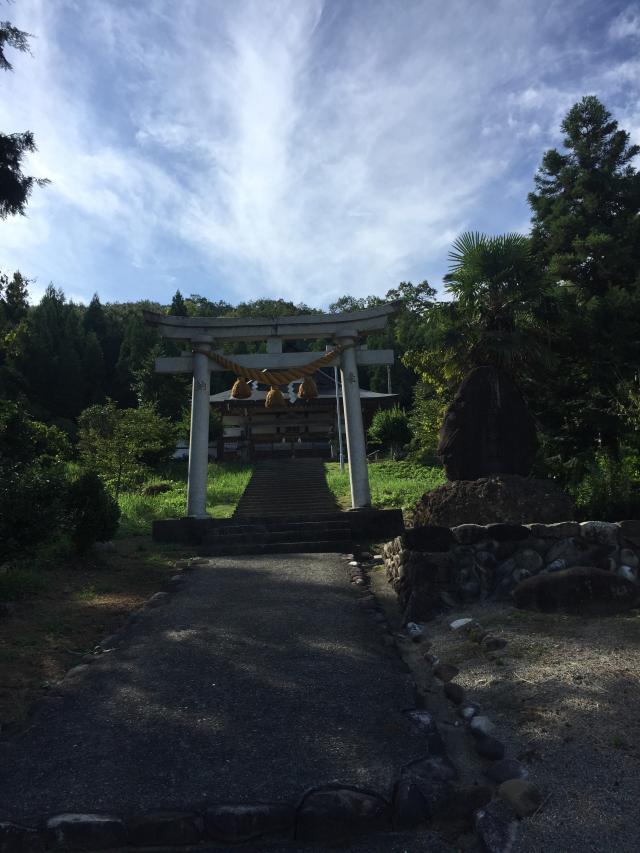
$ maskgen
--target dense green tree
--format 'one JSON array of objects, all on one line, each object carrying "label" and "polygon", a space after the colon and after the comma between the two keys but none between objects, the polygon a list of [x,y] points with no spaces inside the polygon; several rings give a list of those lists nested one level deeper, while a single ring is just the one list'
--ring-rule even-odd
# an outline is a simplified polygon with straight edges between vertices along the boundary
[{"label": "dense green tree", "polygon": [[535,257],[542,263],[550,280],[571,282],[578,289],[582,300],[604,296],[613,287],[630,288],[640,283],[640,173],[634,168],[633,161],[640,152],[640,146],[629,144],[629,133],[618,128],[618,123],[595,96],[587,96],[571,108],[561,126],[564,135],[564,153],[552,148],[546,152],[535,178],[536,190],[528,195],[532,211],[532,240]]},{"label": "dense green tree", "polygon": [[640,146],[630,145],[629,138],[598,99],[589,95],[573,106],[561,125],[565,135],[563,152],[552,149],[545,154],[535,179],[536,190],[528,196],[532,211],[532,240],[534,253],[555,293],[559,313],[556,319],[558,361],[554,373],[537,386],[538,414],[550,439],[550,453],[566,461],[592,457],[597,447],[602,447],[613,461],[619,457],[621,441],[636,441],[621,414],[628,405],[628,397],[637,389],[637,343],[640,338],[640,175],[632,161],[640,152]]},{"label": "dense green tree", "polygon": [[[36,150],[33,134],[29,131],[8,134],[0,133],[0,219],[4,219],[9,215],[24,214],[27,202],[33,187],[47,185],[48,180],[26,175],[22,172],[22,164],[25,154]],[[6,55],[5,48],[10,47],[21,52],[29,52],[29,34],[16,28],[8,22],[0,22],[0,69],[11,71],[12,66]]]},{"label": "dense green tree", "polygon": [[173,297],[171,304],[168,311],[169,315],[186,317],[188,314],[186,303],[181,293],[178,289]]}]

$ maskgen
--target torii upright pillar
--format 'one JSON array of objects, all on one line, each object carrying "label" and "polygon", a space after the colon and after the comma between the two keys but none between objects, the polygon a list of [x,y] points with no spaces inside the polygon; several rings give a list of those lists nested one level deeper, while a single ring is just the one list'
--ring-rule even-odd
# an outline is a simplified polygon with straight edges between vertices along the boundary
[{"label": "torii upright pillar", "polygon": [[188,472],[187,499],[187,517],[207,517],[206,507],[208,468],[210,386],[210,364],[209,359],[210,345],[195,344],[193,348],[193,373]]},{"label": "torii upright pillar", "polygon": [[357,361],[354,338],[338,338],[338,343],[344,347],[340,357],[340,364],[348,455],[348,460],[352,502],[352,508],[355,510],[371,506],[371,500],[366,452],[366,445],[359,388]]}]

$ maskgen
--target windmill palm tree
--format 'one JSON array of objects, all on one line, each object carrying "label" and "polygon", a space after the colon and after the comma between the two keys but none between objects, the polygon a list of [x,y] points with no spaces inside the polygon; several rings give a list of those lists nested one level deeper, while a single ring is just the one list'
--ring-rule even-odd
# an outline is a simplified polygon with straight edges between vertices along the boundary
[{"label": "windmill palm tree", "polygon": [[513,233],[493,237],[469,231],[457,238],[449,254],[450,268],[444,281],[453,301],[440,304],[439,314],[434,315],[435,335],[449,380],[464,379],[443,420],[439,451],[450,479],[469,479],[501,473],[528,474],[536,447],[535,427],[524,400],[514,381],[523,366],[541,358],[544,347],[546,296],[527,236]]},{"label": "windmill palm tree", "polygon": [[454,297],[454,302],[441,303],[444,316],[435,322],[440,326],[440,341],[446,359],[451,363],[452,373],[462,373],[481,365],[491,365],[516,375],[521,365],[542,358],[547,330],[545,318],[550,306],[547,293],[543,287],[540,272],[532,255],[529,238],[521,234],[511,233],[492,237],[476,232],[466,232],[456,239],[449,254],[450,268],[445,278],[447,291]]}]

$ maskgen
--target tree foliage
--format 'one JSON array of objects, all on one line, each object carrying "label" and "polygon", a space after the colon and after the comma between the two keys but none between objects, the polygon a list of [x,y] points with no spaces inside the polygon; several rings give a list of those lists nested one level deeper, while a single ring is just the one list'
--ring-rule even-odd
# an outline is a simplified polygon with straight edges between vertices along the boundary
[{"label": "tree foliage", "polygon": [[177,432],[176,427],[167,419],[159,415],[153,406],[145,405],[135,409],[119,409],[111,399],[104,404],[90,407],[79,416],[78,446],[81,458],[86,469],[96,471],[111,486],[117,496],[124,488],[140,481],[153,467],[169,460],[175,448]]},{"label": "tree foliage", "polygon": [[[0,219],[5,219],[9,216],[19,214],[24,215],[27,202],[34,186],[43,186],[49,183],[48,179],[38,178],[24,174],[22,168],[25,155],[36,150],[34,135],[29,131],[8,134],[0,133]],[[6,21],[0,23],[0,69],[11,71],[13,67],[6,55],[6,46],[22,52],[28,52],[30,34],[21,31]]]}]

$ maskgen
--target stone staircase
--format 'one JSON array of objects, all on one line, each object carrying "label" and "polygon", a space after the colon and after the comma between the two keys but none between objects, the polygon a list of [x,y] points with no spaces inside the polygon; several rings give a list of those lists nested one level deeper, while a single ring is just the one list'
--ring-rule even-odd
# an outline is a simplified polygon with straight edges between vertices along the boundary
[{"label": "stone staircase", "polygon": [[339,509],[327,484],[322,460],[315,458],[303,458],[301,459],[272,460],[256,462],[252,477],[235,510],[234,518],[247,518],[286,517],[337,513]]},{"label": "stone staircase", "polygon": [[340,511],[327,485],[322,460],[305,458],[296,460],[269,460],[256,463],[252,477],[239,502],[233,517],[226,521],[219,521],[206,532],[201,542],[201,553],[213,555],[324,552],[351,552],[353,548],[351,526],[344,513]]}]

